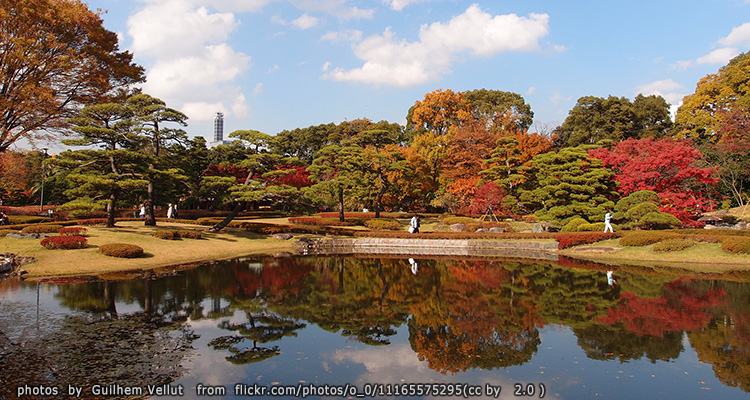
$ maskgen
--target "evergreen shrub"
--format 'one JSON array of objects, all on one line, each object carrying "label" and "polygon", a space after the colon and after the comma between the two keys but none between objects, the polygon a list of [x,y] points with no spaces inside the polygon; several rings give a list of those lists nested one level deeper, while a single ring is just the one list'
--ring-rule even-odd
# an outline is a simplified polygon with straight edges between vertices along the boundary
[{"label": "evergreen shrub", "polygon": [[156,238],[167,240],[173,240],[179,238],[179,235],[177,230],[165,229],[167,230],[158,230],[154,232],[152,236]]},{"label": "evergreen shrub", "polygon": [[143,256],[144,252],[142,248],[136,245],[123,243],[112,243],[100,246],[98,252],[105,255],[114,257],[125,258],[137,258]]},{"label": "evergreen shrub", "polygon": [[469,217],[455,216],[450,216],[442,219],[442,223],[446,225],[460,224],[458,223],[469,225],[474,224],[478,224],[476,223],[479,222],[474,219]]},{"label": "evergreen shrub", "polygon": [[588,221],[581,217],[574,217],[561,228],[561,232],[574,232],[578,231],[579,226],[583,225],[584,224],[588,224]]},{"label": "evergreen shrub", "polygon": [[682,222],[674,216],[668,213],[662,212],[650,212],[641,217],[637,224],[642,228],[647,229],[660,230],[678,228],[682,226]]}]

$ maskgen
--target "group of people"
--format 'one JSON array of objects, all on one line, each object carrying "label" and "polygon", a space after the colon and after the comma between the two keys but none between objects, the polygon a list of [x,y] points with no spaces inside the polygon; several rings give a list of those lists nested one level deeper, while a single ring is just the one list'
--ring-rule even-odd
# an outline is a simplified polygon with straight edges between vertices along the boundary
[{"label": "group of people", "polygon": [[[167,219],[174,219],[178,218],[178,213],[177,204],[168,203],[167,215]],[[142,203],[139,209],[137,209],[137,217],[140,218],[145,218],[146,214],[146,208],[145,204]]]}]

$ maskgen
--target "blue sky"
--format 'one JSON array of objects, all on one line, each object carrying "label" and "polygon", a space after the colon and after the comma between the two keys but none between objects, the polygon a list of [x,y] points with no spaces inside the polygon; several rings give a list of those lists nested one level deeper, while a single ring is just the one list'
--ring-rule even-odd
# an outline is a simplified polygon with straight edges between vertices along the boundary
[{"label": "blue sky", "polygon": [[693,93],[699,78],[716,71],[732,57],[750,49],[750,0],[660,1],[570,1],[548,0],[521,1],[381,0],[366,1],[348,0],[89,0],[91,10],[104,9],[104,26],[120,35],[120,47],[134,53],[135,61],[147,69],[148,80],[143,90],[189,115],[188,135],[211,138],[213,116],[217,110],[225,113],[225,133],[244,128],[275,134],[283,130],[359,118],[404,123],[409,107],[435,89],[469,90],[483,88],[521,93],[536,115],[531,131],[548,131],[561,123],[580,96],[624,96],[632,99],[638,93],[662,95],[676,107],[684,95]]}]

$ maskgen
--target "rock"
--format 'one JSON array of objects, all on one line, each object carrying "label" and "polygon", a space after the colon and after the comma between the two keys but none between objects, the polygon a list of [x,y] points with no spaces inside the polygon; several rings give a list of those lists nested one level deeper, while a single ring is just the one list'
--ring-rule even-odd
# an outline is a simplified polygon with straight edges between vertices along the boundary
[{"label": "rock", "polygon": [[735,228],[739,230],[743,230],[748,229],[748,223],[744,221],[739,221],[735,226]]},{"label": "rock", "polygon": [[293,254],[288,252],[279,252],[281,253],[276,253],[274,256],[274,258],[282,258],[293,257]]},{"label": "rock", "polygon": [[289,233],[277,233],[279,234],[275,234],[272,236],[276,239],[283,240],[288,240],[294,237],[293,236],[293,235]]},{"label": "rock", "polygon": [[504,233],[505,231],[503,227],[493,227],[489,229],[490,234],[491,233]]},{"label": "rock", "polygon": [[487,231],[483,228],[478,228],[474,231],[477,232],[485,232]]},{"label": "rock", "polygon": [[16,239],[37,239],[41,236],[40,235],[36,233],[27,234],[19,233],[8,233],[5,237]]},{"label": "rock", "polygon": [[717,229],[717,227],[713,225],[708,224],[704,226],[704,229],[713,230],[713,229]]},{"label": "rock", "polygon": [[542,224],[540,223],[534,223],[532,227],[532,232],[535,233],[540,233],[544,232],[544,228]]},{"label": "rock", "polygon": [[455,232],[464,232],[467,230],[467,226],[466,224],[458,223],[456,224],[450,225],[450,229]]}]

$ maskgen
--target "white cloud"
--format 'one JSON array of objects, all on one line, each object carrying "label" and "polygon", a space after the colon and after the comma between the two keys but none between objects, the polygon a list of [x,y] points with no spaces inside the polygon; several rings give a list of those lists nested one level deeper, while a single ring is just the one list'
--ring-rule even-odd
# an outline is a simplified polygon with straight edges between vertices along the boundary
[{"label": "white cloud", "polygon": [[526,91],[527,96],[528,95],[535,95],[537,92],[537,88],[533,86]]},{"label": "white cloud", "polygon": [[732,29],[731,33],[726,37],[719,40],[718,43],[725,46],[736,46],[750,43],[750,22],[749,22]]},{"label": "white cloud", "polygon": [[325,41],[340,42],[358,42],[362,40],[363,35],[362,31],[356,30],[345,30],[336,32],[334,31],[328,32],[321,37],[321,40]]},{"label": "white cloud", "polygon": [[254,96],[258,96],[262,94],[263,94],[264,86],[264,84],[263,83],[259,83],[254,87],[253,94]]},{"label": "white cloud", "polygon": [[133,39],[131,49],[135,53],[163,58],[200,52],[205,43],[216,44],[227,40],[230,34],[238,25],[232,13],[209,13],[205,7],[193,8],[186,2],[175,0],[160,3],[150,4],[129,18],[127,23],[128,32]]},{"label": "white cloud", "polygon": [[571,96],[564,96],[560,93],[557,91],[553,91],[551,97],[550,95],[549,101],[553,103],[554,105],[558,105],[563,102],[569,102],[573,100]]},{"label": "white cloud", "polygon": [[291,3],[296,7],[304,10],[324,12],[335,16],[343,20],[369,19],[373,17],[374,13],[374,9],[362,9],[355,6],[347,6],[347,0],[291,0]]},{"label": "white cloud", "polygon": [[694,60],[689,60],[677,61],[674,67],[678,69],[685,69],[693,67],[697,65],[706,64],[727,64],[731,59],[740,54],[740,50],[734,46],[741,46],[750,44],[750,23],[746,23],[734,28],[733,28],[729,35],[718,40],[716,44],[723,46],[714,50],[705,56],[699,57]]},{"label": "white cloud", "polygon": [[696,61],[697,64],[725,64],[734,57],[739,54],[739,50],[735,48],[729,47],[725,47],[713,51],[705,56],[697,58]]},{"label": "white cloud", "polygon": [[420,28],[419,41],[413,42],[397,39],[389,28],[381,35],[373,35],[354,45],[353,49],[356,56],[365,62],[362,67],[346,71],[340,67],[323,76],[330,79],[342,81],[355,81],[374,84],[384,84],[396,86],[409,86],[437,80],[443,75],[450,72],[450,67],[458,56],[466,52],[477,57],[489,57],[506,51],[528,51],[540,49],[539,39],[549,33],[547,14],[532,14],[528,17],[520,17],[514,14],[493,16],[483,11],[476,4],[469,7],[464,13],[453,18],[447,23],[436,22],[428,26],[424,25]]},{"label": "white cloud", "polygon": [[385,0],[383,1],[387,4],[394,10],[400,11],[405,7],[411,4],[432,1],[430,0]]},{"label": "white cloud", "polygon": [[[211,120],[216,111],[231,113],[235,116],[246,115],[249,111],[244,94],[234,83],[250,66],[251,57],[234,49],[226,42],[239,23],[232,12],[210,12],[207,7],[201,6],[202,0],[157,0],[149,2],[127,20],[128,34],[133,38],[131,50],[142,56],[151,57],[147,66],[147,79],[143,86],[145,92],[162,99],[171,107],[179,109],[186,113],[191,121]],[[270,0],[245,1],[221,0],[210,5],[218,9],[236,11],[257,11]]]},{"label": "white cloud", "polygon": [[317,26],[319,23],[319,19],[311,16],[305,13],[301,16],[290,23],[300,29],[308,29]]},{"label": "white cloud", "polygon": [[331,63],[332,62],[325,62],[321,70],[324,72],[328,71],[329,67],[330,69]]}]

